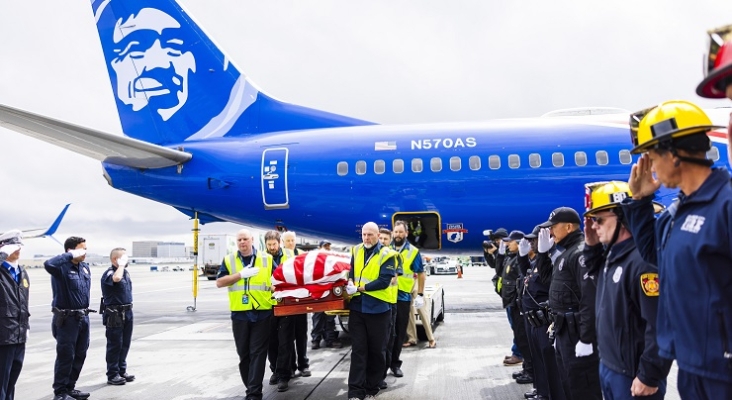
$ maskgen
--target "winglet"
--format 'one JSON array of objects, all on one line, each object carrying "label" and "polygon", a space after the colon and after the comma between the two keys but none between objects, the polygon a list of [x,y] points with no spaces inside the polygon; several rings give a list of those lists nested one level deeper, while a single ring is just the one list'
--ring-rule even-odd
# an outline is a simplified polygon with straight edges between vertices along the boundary
[{"label": "winglet", "polygon": [[[55,241],[58,242],[56,238],[52,236],[57,230],[61,223],[66,212],[70,205],[71,204],[67,204],[55,220],[50,226],[47,230],[42,233],[34,235],[23,235],[23,239],[40,238],[45,237],[49,237]],[[23,231],[24,233],[29,231]]]}]

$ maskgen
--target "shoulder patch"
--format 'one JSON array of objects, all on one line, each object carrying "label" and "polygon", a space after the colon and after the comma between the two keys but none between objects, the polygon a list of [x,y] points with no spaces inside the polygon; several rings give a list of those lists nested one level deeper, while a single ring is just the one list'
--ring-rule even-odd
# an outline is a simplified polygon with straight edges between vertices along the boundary
[{"label": "shoulder patch", "polygon": [[106,274],[106,276],[112,275],[113,274],[113,270],[109,269]]},{"label": "shoulder patch", "polygon": [[645,295],[651,297],[655,297],[659,296],[659,281],[657,273],[647,273],[641,275],[640,278],[641,287]]},{"label": "shoulder patch", "polygon": [[586,268],[584,255],[580,255],[578,259],[578,261],[580,265],[581,268]]}]

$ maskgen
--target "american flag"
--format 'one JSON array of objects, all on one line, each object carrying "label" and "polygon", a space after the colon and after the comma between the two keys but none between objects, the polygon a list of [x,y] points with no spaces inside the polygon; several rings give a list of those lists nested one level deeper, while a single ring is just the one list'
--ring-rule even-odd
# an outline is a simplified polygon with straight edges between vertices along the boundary
[{"label": "american flag", "polygon": [[397,150],[397,146],[396,141],[381,141],[379,142],[375,142],[375,151],[388,151]]}]

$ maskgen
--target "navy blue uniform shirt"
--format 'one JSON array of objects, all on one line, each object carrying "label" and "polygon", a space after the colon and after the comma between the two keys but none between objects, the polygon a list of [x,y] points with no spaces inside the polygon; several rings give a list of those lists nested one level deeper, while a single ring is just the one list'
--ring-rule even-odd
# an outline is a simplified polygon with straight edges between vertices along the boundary
[{"label": "navy blue uniform shirt", "polygon": [[679,369],[704,377],[732,383],[732,284],[732,187],[729,174],[726,169],[715,168],[698,190],[690,195],[679,193],[679,200],[662,213],[655,222],[651,196],[638,200],[626,199],[623,204],[638,251],[646,262],[657,265],[659,270],[660,288],[658,311],[657,336],[660,357],[677,360]]},{"label": "navy blue uniform shirt", "polygon": [[[267,310],[231,311],[231,319],[236,320],[253,322],[257,322],[272,316],[272,309]],[[251,256],[243,257],[239,251],[237,251],[237,257],[242,260],[242,262],[245,268],[251,264],[253,268],[256,260],[257,252],[253,247],[253,252]],[[222,261],[217,277],[220,278],[231,274],[229,272],[225,264],[227,256]],[[232,265],[232,271],[236,267]]]},{"label": "navy blue uniform shirt", "polygon": [[[349,303],[349,309],[369,314],[378,314],[391,310],[391,304],[378,299],[362,292],[360,295],[352,297]],[[391,257],[381,265],[378,279],[364,285],[365,291],[373,291],[385,289],[390,285],[392,277],[396,276],[396,258]],[[364,248],[365,252],[364,262],[366,262],[372,254],[378,254],[383,246],[378,242],[375,246],[370,249]],[[358,281],[354,276],[354,256],[351,259],[351,269],[349,273],[349,278],[353,280],[356,285]]]},{"label": "navy blue uniform shirt", "polygon": [[53,295],[52,306],[61,309],[85,309],[89,307],[90,299],[91,276],[88,264],[81,262],[78,264],[72,264],[72,257],[70,253],[65,253],[45,261],[44,266],[47,272],[52,276],[51,280]]},{"label": "navy blue uniform shirt", "polygon": [[116,305],[124,305],[132,303],[132,285],[129,272],[125,269],[122,279],[118,282],[114,282],[113,276],[118,267],[112,266],[106,270],[102,276],[101,281],[102,294],[105,306]]}]

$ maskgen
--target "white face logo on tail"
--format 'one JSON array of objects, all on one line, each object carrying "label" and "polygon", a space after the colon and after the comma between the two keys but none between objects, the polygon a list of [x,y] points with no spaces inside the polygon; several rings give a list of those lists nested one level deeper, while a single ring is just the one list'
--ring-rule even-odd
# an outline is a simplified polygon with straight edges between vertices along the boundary
[{"label": "white face logo on tail", "polygon": [[184,105],[188,98],[188,76],[190,72],[196,73],[196,61],[192,52],[183,52],[185,42],[177,35],[181,26],[175,19],[162,11],[150,8],[143,8],[136,15],[132,15],[123,21],[120,17],[115,26],[113,39],[115,56],[110,63],[117,76],[116,96],[125,104],[130,105],[135,112],[151,105],[165,122]]}]

